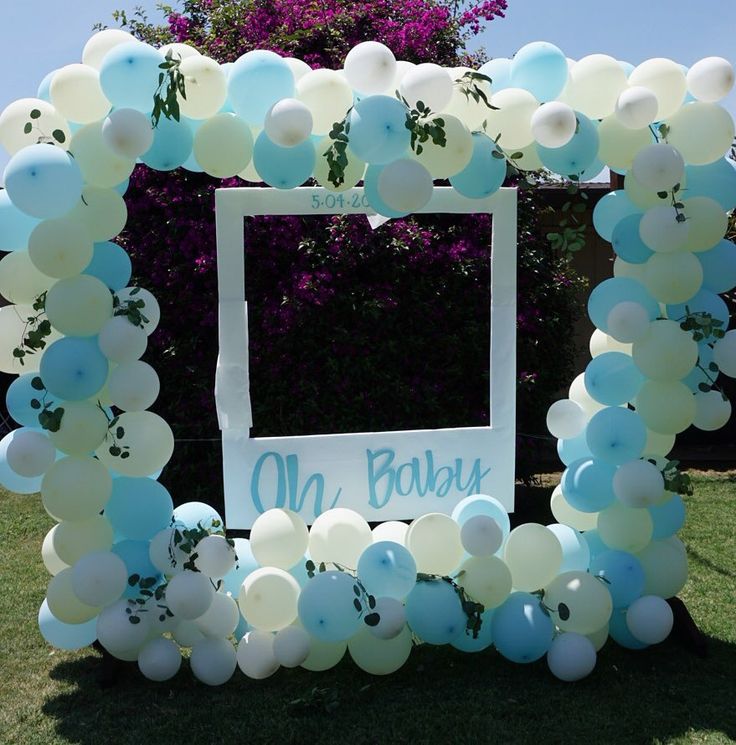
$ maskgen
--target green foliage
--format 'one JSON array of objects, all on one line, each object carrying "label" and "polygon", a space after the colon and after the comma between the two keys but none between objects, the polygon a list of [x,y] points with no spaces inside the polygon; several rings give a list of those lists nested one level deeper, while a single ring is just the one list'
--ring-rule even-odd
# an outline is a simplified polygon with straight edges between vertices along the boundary
[{"label": "green foliage", "polygon": [[29,115],[31,121],[25,122],[23,130],[24,134],[28,135],[32,133],[35,128],[38,134],[36,144],[52,144],[50,145],[63,144],[66,140],[66,134],[60,129],[54,129],[50,136],[40,128],[37,123],[41,116],[41,110],[33,108]]},{"label": "green foliage", "polygon": [[151,117],[153,127],[157,128],[162,114],[165,118],[180,121],[180,110],[179,97],[186,100],[185,76],[180,72],[181,55],[174,56],[174,52],[170,49],[165,56],[165,61],[158,66],[163,72],[159,73],[158,80],[158,87],[153,96],[153,107]]},{"label": "green foliage", "polygon": [[13,357],[19,361],[20,365],[24,366],[26,357],[44,349],[47,344],[46,339],[52,334],[52,326],[46,317],[45,306],[47,293],[45,292],[36,298],[32,306],[33,310],[37,311],[36,315],[27,317],[25,323],[20,344],[13,351]]},{"label": "green foliage", "polygon": [[48,392],[41,378],[42,377],[36,376],[31,381],[32,388],[42,394],[40,398],[32,398],[30,401],[31,408],[38,411],[38,420],[41,428],[52,433],[59,431],[64,413],[63,407],[54,407],[54,402],[48,399]]},{"label": "green foliage", "polygon": [[337,189],[344,183],[344,174],[348,164],[347,149],[349,143],[350,119],[351,107],[347,112],[345,118],[340,122],[334,123],[329,134],[331,145],[323,154],[327,161],[329,170],[328,179]]},{"label": "green foliage", "polygon": [[484,82],[491,86],[492,79],[484,74],[473,71],[467,71],[453,82],[468,101],[471,97],[477,103],[483,101],[484,105],[491,110],[498,110],[498,107],[492,105],[489,100],[485,92],[479,84]]},{"label": "green foliage", "polygon": [[132,325],[143,329],[146,325],[150,323],[150,319],[142,312],[145,307],[145,301],[141,299],[134,299],[135,295],[139,294],[140,289],[136,287],[130,291],[131,298],[121,302],[120,298],[113,292],[113,315],[116,316],[126,317]]},{"label": "green foliage", "polygon": [[[676,493],[682,495],[692,496],[694,492],[691,478],[687,473],[680,470],[680,461],[676,460],[671,460],[666,462],[662,472],[665,484],[665,489],[670,492]],[[655,466],[657,461],[650,460]]]},{"label": "green foliage", "polygon": [[[373,627],[380,623],[380,615],[375,611],[376,605],[376,601],[374,596],[368,593],[363,583],[357,576],[357,572],[353,569],[348,568],[336,562],[329,562],[337,571],[350,574],[356,580],[353,589],[355,596],[353,603],[359,618],[362,617],[366,625]],[[305,566],[308,577],[311,580],[318,573],[323,573],[328,570],[326,562],[321,562],[317,566],[311,559],[306,561]]]},{"label": "green foliage", "polygon": [[471,599],[467,594],[462,586],[454,580],[461,580],[464,573],[463,570],[453,577],[426,573],[417,573],[417,583],[424,582],[445,582],[451,586],[457,595],[463,611],[467,617],[466,626],[466,634],[472,635],[473,639],[477,639],[482,625],[482,615],[485,609],[483,605]]},{"label": "green foliage", "polygon": [[396,90],[396,95],[408,109],[405,124],[411,135],[410,144],[411,149],[418,155],[423,152],[423,144],[431,140],[434,145],[441,147],[446,147],[445,120],[438,116],[434,116],[432,110],[421,101],[417,101],[415,107],[410,107],[406,99]]}]

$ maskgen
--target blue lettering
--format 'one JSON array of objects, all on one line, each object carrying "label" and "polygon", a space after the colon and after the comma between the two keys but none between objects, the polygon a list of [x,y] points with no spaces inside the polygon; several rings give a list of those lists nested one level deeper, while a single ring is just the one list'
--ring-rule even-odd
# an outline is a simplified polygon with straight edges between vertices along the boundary
[{"label": "blue lettering", "polygon": [[[377,451],[367,450],[366,453],[368,461],[368,476],[369,502],[370,506],[379,509],[385,506],[390,500],[393,492],[395,476],[394,472],[391,466],[395,456],[395,452],[389,448],[385,448]],[[378,482],[383,478],[387,479],[382,497],[379,501],[377,490]],[[374,468],[374,463],[376,459],[381,457],[385,458],[380,465],[377,472]]]},{"label": "blue lettering", "polygon": [[262,471],[267,460],[273,458],[276,472],[275,497],[273,507],[282,508],[286,505],[286,477],[283,459],[279,453],[271,451],[260,456],[254,467],[251,480],[251,498],[258,512],[262,513],[270,508],[264,508],[263,501],[261,497],[261,485]]}]

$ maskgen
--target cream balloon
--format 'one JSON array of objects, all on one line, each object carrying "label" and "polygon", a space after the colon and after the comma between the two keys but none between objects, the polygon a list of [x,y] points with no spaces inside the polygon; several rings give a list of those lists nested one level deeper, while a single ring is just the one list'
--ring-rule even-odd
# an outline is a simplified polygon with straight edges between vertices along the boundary
[{"label": "cream balloon", "polygon": [[516,590],[533,591],[545,586],[558,574],[562,561],[562,548],[555,534],[543,525],[532,523],[526,523],[513,529],[507,538],[504,548],[504,560],[511,572],[513,586]]},{"label": "cream balloon", "polygon": [[486,131],[493,140],[500,134],[498,144],[507,152],[524,148],[534,142],[534,135],[531,126],[531,119],[539,106],[538,102],[531,93],[523,89],[513,88],[506,88],[493,95],[491,102],[498,110],[488,110]]},{"label": "cream balloon", "polygon": [[317,69],[305,74],[296,84],[296,97],[309,109],[313,122],[312,132],[317,135],[325,135],[331,130],[334,123],[342,120],[353,103],[353,92],[345,78],[335,71],[327,69]]},{"label": "cream balloon", "polygon": [[688,237],[683,247],[683,251],[691,251],[695,253],[703,252],[715,247],[724,237],[728,229],[729,216],[717,201],[708,197],[697,196],[686,199],[682,202],[684,206],[683,211],[686,217],[686,221],[689,226]]},{"label": "cream balloon", "polygon": [[99,70],[103,59],[106,54],[117,45],[137,41],[133,35],[121,29],[109,28],[111,29],[104,29],[92,35],[85,45],[82,54],[82,59],[84,64]]},{"label": "cream balloon", "polygon": [[643,278],[645,286],[650,293],[659,303],[674,304],[684,303],[695,295],[703,284],[703,270],[701,264],[693,253],[686,252],[671,254],[656,253],[648,259],[645,265]]},{"label": "cream balloon", "polygon": [[[22,366],[19,358],[14,356],[13,351],[24,337],[28,330],[26,326],[29,318],[35,318],[39,313],[29,305],[7,305],[0,308],[0,371],[16,375],[38,371],[42,354],[25,354]],[[52,336],[45,338],[47,345],[61,336],[53,329]]]},{"label": "cream balloon", "polygon": [[[609,621],[613,606],[611,596],[605,585],[590,573],[582,571],[568,571],[559,575],[545,587],[544,602],[551,610],[555,623],[562,631],[575,632],[581,634],[593,633]],[[560,612],[561,606],[565,606],[568,613]]]},{"label": "cream balloon", "polygon": [[[603,332],[599,329],[595,329],[589,340],[589,348],[592,359],[604,353],[615,351],[630,355],[632,350],[631,344],[618,341],[612,336]],[[647,324],[649,321],[647,316]]]},{"label": "cream balloon", "polygon": [[112,404],[124,411],[142,411],[151,407],[157,398],[160,390],[160,381],[155,369],[145,362],[136,360],[117,365],[111,372],[107,383],[108,393]]},{"label": "cream balloon", "polygon": [[701,101],[714,103],[728,95],[734,85],[734,70],[732,64],[724,58],[715,56],[702,59],[691,66],[687,73],[686,80],[688,88],[693,97]]},{"label": "cream balloon", "polygon": [[306,74],[312,70],[312,69],[307,63],[300,59],[292,57],[283,57],[284,61],[288,64],[294,76],[295,83]]},{"label": "cream balloon", "polygon": [[[462,171],[469,163],[473,153],[473,140],[470,131],[460,120],[453,116],[444,113],[440,118],[444,121],[445,140],[446,144],[442,146],[435,144],[430,140],[423,144],[421,153],[412,152],[411,156],[424,166],[434,179],[446,179]],[[422,194],[426,194],[426,178],[422,185]]]},{"label": "cream balloon", "polygon": [[28,253],[31,260],[38,271],[49,277],[62,279],[80,274],[89,264],[93,257],[94,247],[88,228],[81,222],[68,217],[43,220],[33,230],[29,238]]},{"label": "cream balloon", "polygon": [[618,257],[614,260],[613,271],[613,276],[634,279],[644,285],[644,276],[645,264],[635,264],[627,262]]},{"label": "cream balloon", "polygon": [[676,596],[687,582],[688,574],[688,563],[686,550],[682,542],[676,536],[660,541],[653,541],[637,555],[643,569],[645,577],[644,594],[649,595],[657,595],[665,599]]},{"label": "cream balloon", "polygon": [[28,251],[14,251],[5,255],[0,261],[0,294],[11,304],[32,304],[55,283],[55,279],[39,271],[30,256]]},{"label": "cream balloon", "polygon": [[306,524],[299,514],[291,510],[283,509],[270,509],[257,517],[251,529],[250,544],[253,555],[261,566],[272,566],[284,569],[289,569],[302,559],[307,549],[309,541],[309,532]]},{"label": "cream balloon", "polygon": [[640,128],[631,128],[622,123],[619,117],[612,115],[603,120],[598,127],[599,145],[598,158],[609,167],[621,172],[630,171],[635,157],[640,150],[650,144],[653,136],[647,126]]},{"label": "cream balloon", "polygon": [[58,69],[52,77],[49,92],[52,103],[59,113],[68,120],[76,123],[87,124],[94,122],[106,116],[111,107],[110,101],[105,96],[100,85],[98,69],[85,64],[71,64]]},{"label": "cream balloon", "polygon": [[84,455],[93,451],[102,444],[108,433],[108,420],[105,414],[96,403],[89,401],[69,401],[64,403],[64,412],[59,429],[50,434],[51,441],[58,450],[70,455]]},{"label": "cream balloon", "polygon": [[56,520],[82,521],[93,518],[102,511],[112,492],[112,479],[108,470],[96,459],[85,456],[64,457],[52,465],[45,475],[41,487],[42,503],[47,512]]},{"label": "cream balloon", "polygon": [[671,451],[674,446],[676,438],[675,434],[661,434],[647,429],[647,441],[645,445],[644,454],[649,455],[664,457]]},{"label": "cream balloon", "polygon": [[561,98],[574,109],[593,119],[602,119],[611,115],[615,110],[618,97],[627,85],[626,73],[614,58],[603,54],[594,54],[582,58],[573,65],[569,73],[569,80]]},{"label": "cream balloon", "polygon": [[77,521],[62,521],[56,527],[53,538],[53,550],[59,558],[68,565],[72,566],[83,556],[93,551],[106,551],[112,547],[113,539],[113,530],[108,520],[102,515],[96,515],[92,517]]},{"label": "cream balloon", "polygon": [[285,570],[274,567],[263,567],[255,570],[246,576],[238,596],[238,604],[242,613],[252,627],[261,631],[277,631],[290,625],[298,617],[297,605],[300,588],[295,578]]},{"label": "cream balloon", "polygon": [[[71,133],[68,123],[60,113],[49,103],[40,99],[32,98],[24,98],[15,101],[7,106],[0,115],[0,145],[12,156],[24,147],[38,143],[40,139],[44,141],[52,140],[55,144],[67,151],[71,137]],[[30,130],[26,125],[31,124]],[[55,138],[52,133],[58,134]]]},{"label": "cream balloon", "polygon": [[184,116],[197,120],[207,119],[217,114],[225,103],[227,96],[227,76],[218,62],[195,51],[182,60],[179,66],[179,73],[184,76],[186,94],[186,98],[182,97],[178,99],[181,112]]},{"label": "cream balloon", "polygon": [[324,642],[313,637],[310,637],[311,646],[309,655],[306,660],[302,663],[301,667],[314,672],[321,672],[329,669],[338,664],[343,657],[347,647],[347,641],[335,642]]},{"label": "cream balloon", "polygon": [[587,513],[581,512],[573,507],[567,502],[560,486],[558,484],[553,491],[550,502],[550,506],[552,514],[559,523],[573,528],[578,531],[582,531],[594,529],[597,524],[597,513]]},{"label": "cream balloon", "polygon": [[343,508],[334,508],[324,512],[317,517],[312,525],[309,536],[309,553],[314,562],[337,563],[347,567],[357,567],[358,560],[363,551],[372,543],[372,534],[369,526],[363,517],[356,512]]},{"label": "cream balloon", "polygon": [[636,409],[648,429],[660,434],[667,435],[677,434],[683,431],[694,422],[696,414],[696,405],[692,391],[683,383],[678,381],[645,381],[638,393],[635,403]]},{"label": "cream balloon", "polygon": [[123,230],[127,219],[127,208],[123,197],[113,189],[85,186],[80,201],[76,207],[68,213],[67,217],[81,222],[86,226],[93,241],[98,242],[110,240]]},{"label": "cream balloon", "polygon": [[[479,96],[477,101],[474,96],[465,94],[466,87],[456,82],[462,79],[466,74],[475,72],[470,68],[461,67],[450,70],[452,78],[455,82],[450,100],[440,113],[446,113],[459,119],[471,131],[481,131],[489,109],[485,101]],[[484,80],[476,79],[473,85],[486,96],[486,100],[490,102],[492,93],[491,84]]]},{"label": "cream balloon", "polygon": [[653,530],[652,517],[647,509],[632,508],[618,502],[614,504],[599,513],[597,527],[601,539],[605,545],[612,549],[634,553],[643,549],[651,541]]},{"label": "cream balloon", "polygon": [[70,146],[70,150],[81,170],[86,183],[92,186],[102,188],[112,188],[128,179],[133,170],[135,163],[133,159],[121,157],[108,147],[102,134],[103,122],[98,121],[83,127],[74,133]]},{"label": "cream balloon", "polygon": [[[313,175],[318,184],[329,191],[342,192],[355,187],[364,175],[366,167],[365,162],[358,158],[348,147],[345,153],[348,161],[343,174],[343,181],[339,186],[335,186],[329,179],[329,166],[325,157],[317,157]],[[316,145],[316,152],[320,155],[325,153],[330,147],[332,142],[329,137],[325,137]],[[242,173],[241,177],[247,180],[253,180]]]},{"label": "cream balloon", "polygon": [[449,574],[459,565],[463,555],[463,548],[460,536],[460,527],[450,516],[438,513],[428,513],[416,519],[410,524],[406,539],[406,546],[412,554],[416,562],[418,572],[443,575]]},{"label": "cream balloon", "polygon": [[719,367],[721,372],[730,377],[736,377],[736,330],[726,331],[725,336],[718,340],[713,349],[714,353],[714,360]]},{"label": "cream balloon", "polygon": [[622,91],[616,102],[615,114],[621,124],[627,128],[637,130],[649,126],[656,118],[659,104],[656,95],[648,88],[641,86],[630,86]]},{"label": "cream balloon", "polygon": [[694,397],[696,405],[696,412],[693,423],[695,427],[703,431],[715,431],[725,426],[731,417],[732,409],[730,401],[719,391],[713,389],[705,392],[698,391]]},{"label": "cream balloon", "polygon": [[399,91],[413,109],[420,101],[432,111],[436,112],[440,111],[450,102],[453,91],[453,82],[448,70],[434,63],[421,63],[407,70],[399,85]]},{"label": "cream balloon", "polygon": [[162,45],[159,50],[161,54],[165,56],[171,52],[172,58],[175,60],[179,60],[183,61],[201,54],[194,46],[187,42],[174,42],[168,44]]},{"label": "cream balloon", "polygon": [[487,609],[497,607],[503,603],[510,594],[512,586],[512,574],[505,562],[496,556],[474,556],[464,561],[460,567],[461,575],[457,578],[457,583],[464,588],[469,597],[483,605]]},{"label": "cream balloon", "polygon": [[59,280],[48,292],[46,297],[45,308],[48,319],[53,327],[63,334],[70,336],[84,337],[97,335],[108,320],[112,317],[113,307],[111,293],[104,283],[95,277],[83,274]]},{"label": "cream balloon", "polygon": [[375,675],[386,675],[397,671],[409,658],[413,644],[411,631],[406,625],[396,637],[387,640],[379,639],[372,635],[367,627],[363,626],[348,642],[348,649],[352,658],[356,665],[366,672]]},{"label": "cream balloon", "polygon": [[734,122],[730,113],[716,103],[692,102],[685,105],[670,118],[667,123],[669,127],[668,140],[672,146],[678,149],[686,162],[692,165],[705,165],[719,160],[728,153],[734,138]]},{"label": "cream balloon", "polygon": [[195,134],[193,148],[194,157],[206,173],[217,178],[229,178],[235,176],[247,166],[251,159],[253,151],[253,141],[250,128],[246,122],[233,113],[220,113],[211,117],[198,128]]},{"label": "cream balloon", "polygon": [[50,575],[54,576],[69,566],[59,558],[54,549],[53,544],[55,531],[58,526],[54,525],[45,537],[42,546],[42,559],[46,568]]},{"label": "cream balloon", "polygon": [[681,66],[671,60],[664,58],[654,58],[645,61],[636,67],[629,76],[629,84],[633,86],[642,86],[651,90],[656,96],[658,103],[656,119],[660,121],[672,116],[681,106],[687,92],[687,85],[685,75]]},{"label": "cream balloon", "polygon": [[233,634],[240,620],[240,615],[238,607],[234,599],[228,594],[221,592],[215,592],[208,610],[194,621],[206,637],[215,638],[224,638]]},{"label": "cream balloon", "polygon": [[68,567],[57,573],[51,580],[48,586],[46,598],[50,610],[54,617],[63,623],[72,624],[80,624],[89,621],[100,613],[101,607],[91,606],[81,601],[74,592],[72,581],[72,568]]},{"label": "cream balloon", "polygon": [[699,352],[697,343],[692,339],[692,334],[681,329],[678,322],[671,320],[657,320],[651,323],[649,333],[639,341],[635,342],[632,349],[632,357],[635,364],[644,375],[652,380],[670,381],[682,379],[690,373],[697,362]]}]

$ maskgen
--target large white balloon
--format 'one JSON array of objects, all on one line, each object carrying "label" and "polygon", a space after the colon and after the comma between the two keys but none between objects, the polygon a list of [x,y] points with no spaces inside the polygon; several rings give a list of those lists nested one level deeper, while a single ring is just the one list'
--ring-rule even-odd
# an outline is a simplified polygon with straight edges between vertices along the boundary
[{"label": "large white balloon", "polygon": [[392,83],[396,74],[396,60],[392,51],[385,45],[375,41],[367,41],[358,44],[349,51],[344,62],[344,69],[347,80],[354,89],[364,94],[379,94],[386,90]]},{"label": "large white balloon", "polygon": [[408,70],[402,79],[399,88],[401,94],[408,102],[411,107],[416,107],[417,103],[421,102],[434,112],[442,110],[449,102],[452,96],[453,88],[453,81],[448,71],[437,64],[431,63],[422,63]]},{"label": "large white balloon", "polygon": [[241,671],[250,678],[260,680],[271,676],[278,670],[279,665],[274,652],[274,636],[270,633],[262,631],[250,631],[243,636],[238,646],[237,653],[237,664]]},{"label": "large white balloon", "polygon": [[563,146],[571,140],[576,131],[577,121],[574,110],[566,104],[558,101],[543,103],[534,113],[531,118],[531,130],[537,143],[547,148],[558,148]]},{"label": "large white balloon", "polygon": [[672,630],[674,619],[671,607],[663,598],[653,595],[646,595],[634,601],[629,607],[626,613],[626,623],[633,636],[638,640],[647,644],[657,644],[665,640]]},{"label": "large white balloon", "polygon": [[727,60],[721,57],[707,57],[696,62],[688,71],[686,78],[688,88],[693,97],[701,101],[710,102],[719,101],[727,95],[734,86],[734,70],[732,64]]},{"label": "large white balloon", "polygon": [[264,123],[264,129],[269,139],[276,144],[282,147],[293,147],[305,141],[311,135],[313,124],[313,119],[311,111],[303,102],[293,98],[285,98],[275,103],[267,113]]},{"label": "large white balloon", "polygon": [[639,129],[647,126],[655,121],[658,109],[657,97],[650,89],[642,86],[632,86],[623,90],[617,99],[615,113],[619,121],[626,127],[630,129]]},{"label": "large white balloon", "polygon": [[180,668],[182,659],[179,648],[175,642],[167,638],[157,637],[149,641],[143,646],[138,655],[138,665],[141,672],[147,679],[158,682],[168,680],[174,676]]}]

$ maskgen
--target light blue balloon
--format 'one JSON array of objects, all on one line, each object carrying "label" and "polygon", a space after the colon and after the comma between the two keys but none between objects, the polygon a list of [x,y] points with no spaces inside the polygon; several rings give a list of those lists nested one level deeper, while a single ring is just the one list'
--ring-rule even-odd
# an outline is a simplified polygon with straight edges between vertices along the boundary
[{"label": "light blue balloon", "polygon": [[593,399],[607,406],[617,406],[627,403],[635,398],[644,382],[645,378],[633,361],[632,356],[619,352],[612,351],[601,354],[591,360],[586,367],[584,379],[586,390]]},{"label": "light blue balloon", "polygon": [[59,217],[70,211],[80,200],[83,184],[82,174],[75,160],[66,152],[60,148],[46,144],[39,144],[26,147],[16,153],[9,161],[4,172],[5,186],[8,195],[17,208],[28,215],[42,219]]},{"label": "light blue balloon", "polygon": [[288,63],[278,55],[273,52],[265,50],[255,50],[246,53],[233,63],[228,76],[228,98],[235,112],[249,123],[261,126],[269,109],[279,100],[293,97],[295,92],[295,83],[294,76]]},{"label": "light blue balloon", "polygon": [[[581,182],[587,182],[594,181],[599,176],[606,166],[603,162],[596,157],[592,163],[580,172],[579,177]],[[608,182],[608,179],[604,180]]]},{"label": "light blue balloon", "polygon": [[270,186],[280,189],[293,189],[304,183],[312,175],[316,159],[315,148],[311,141],[307,140],[293,147],[286,148],[273,143],[263,130],[258,137],[254,146],[253,163],[260,177]]},{"label": "light blue balloon", "polygon": [[349,116],[350,129],[348,135],[350,148],[357,157],[369,164],[376,165],[386,164],[403,156],[410,146],[410,131],[405,127],[407,111],[405,106],[395,98],[383,95],[365,97],[355,105]]},{"label": "light blue balloon", "polygon": [[558,573],[570,571],[587,571],[590,561],[590,551],[587,543],[580,532],[567,525],[557,523],[546,526],[557,538],[562,548],[563,559]]},{"label": "light blue balloon", "polygon": [[494,93],[512,86],[511,78],[512,72],[512,59],[500,57],[489,60],[478,69],[478,72],[492,79],[491,88]]},{"label": "light blue balloon", "polygon": [[616,224],[626,216],[637,213],[641,214],[641,210],[631,202],[622,188],[606,194],[596,205],[593,211],[593,226],[601,237],[610,242]]},{"label": "light blue balloon", "polygon": [[130,180],[128,177],[126,180],[120,183],[113,187],[116,192],[122,196],[126,194],[130,184]]},{"label": "light blue balloon", "polygon": [[613,504],[616,498],[613,489],[613,480],[616,470],[614,465],[603,460],[595,458],[583,458],[570,464],[562,474],[561,485],[566,501],[577,510],[588,513],[598,512]]},{"label": "light blue balloon", "polygon": [[233,633],[235,639],[239,642],[243,637],[247,633],[252,629],[244,617],[239,613],[239,619],[238,624],[235,629]]},{"label": "light blue balloon", "polygon": [[618,64],[624,71],[627,77],[631,74],[635,68],[633,64],[627,61],[617,60]]},{"label": "light blue balloon", "polygon": [[559,439],[557,443],[557,451],[561,461],[568,467],[573,461],[593,457],[588,447],[584,430],[581,434],[573,438],[565,439]]},{"label": "light blue balloon", "polygon": [[597,529],[591,529],[582,533],[582,536],[588,545],[590,553],[591,559],[592,560],[597,556],[606,551],[610,550],[609,548],[602,540]]},{"label": "light blue balloon", "polygon": [[626,301],[637,302],[645,308],[651,321],[660,316],[659,305],[642,284],[635,279],[624,277],[615,277],[606,280],[595,287],[589,296],[587,309],[589,317],[596,327],[605,332],[608,331],[607,319],[610,312],[617,303]]},{"label": "light blue balloon", "polygon": [[488,609],[481,614],[481,624],[477,638],[473,638],[473,633],[467,630],[455,636],[450,642],[453,647],[461,651],[468,653],[472,653],[479,652],[490,647],[493,643],[493,619],[494,609]]},{"label": "light blue balloon", "polygon": [[495,143],[483,133],[473,133],[473,152],[470,162],[462,171],[450,178],[451,185],[462,195],[469,198],[483,198],[489,196],[499,190],[506,177],[506,162],[504,158],[493,157],[493,153],[497,151]]},{"label": "light blue balloon", "polygon": [[378,183],[381,172],[385,166],[369,165],[366,170],[364,177],[364,194],[370,206],[376,213],[385,217],[394,218],[399,218],[404,217],[407,213],[397,212],[387,205],[380,196],[378,189]]},{"label": "light blue balloon", "polygon": [[70,651],[78,650],[90,645],[97,639],[97,616],[81,624],[69,624],[59,621],[51,612],[45,598],[38,612],[38,623],[40,631],[45,640],[55,648]]},{"label": "light blue balloon", "polygon": [[437,645],[448,644],[466,631],[467,617],[464,612],[457,594],[450,584],[442,580],[418,581],[407,597],[405,605],[407,622],[413,632],[426,643]]},{"label": "light blue balloon", "polygon": [[645,263],[654,253],[641,239],[639,229],[642,215],[634,213],[625,217],[617,223],[613,230],[611,242],[614,250],[619,257],[628,263],[639,264]]},{"label": "light blue balloon", "polygon": [[681,382],[688,386],[694,392],[698,392],[700,383],[711,385],[713,379],[717,375],[717,371],[710,371],[709,366],[714,360],[714,353],[713,349],[709,344],[701,343],[698,347],[699,363],[700,367],[696,365],[690,372]]},{"label": "light blue balloon", "polygon": [[287,571],[296,579],[299,584],[300,588],[304,588],[310,579],[306,567],[306,563],[309,559],[308,552],[292,567]]},{"label": "light blue balloon", "polygon": [[[149,555],[150,541],[138,541],[126,539],[113,544],[111,551],[121,558],[125,564],[128,576],[136,574],[141,578],[155,578],[158,582],[162,580],[162,575],[151,561]],[[127,585],[123,597],[134,598],[139,596],[140,589],[137,585],[133,586]]]},{"label": "light blue balloon", "polygon": [[153,144],[141,157],[142,162],[154,169],[160,171],[171,171],[182,165],[192,154],[193,138],[191,129],[184,123],[169,119],[162,118],[154,132]]},{"label": "light blue balloon", "polygon": [[94,244],[94,251],[92,260],[83,273],[97,278],[112,290],[120,290],[127,286],[131,277],[132,267],[130,258],[125,250],[115,243],[108,241]]},{"label": "light blue balloon", "polygon": [[724,158],[710,164],[701,166],[687,165],[685,169],[686,179],[685,196],[689,198],[695,196],[703,196],[711,198],[718,202],[724,210],[731,211],[736,205],[736,169],[730,160]]},{"label": "light blue balloon", "polygon": [[18,494],[32,494],[40,492],[43,476],[29,478],[21,476],[11,469],[7,461],[7,451],[8,447],[17,434],[32,429],[39,432],[38,427],[34,428],[27,428],[23,427],[10,432],[0,440],[0,485],[9,491]]},{"label": "light blue balloon", "polygon": [[51,103],[50,90],[51,82],[57,70],[55,69],[46,74],[39,85],[37,91],[37,98],[45,101]]},{"label": "light blue balloon", "polygon": [[686,511],[684,503],[679,494],[673,494],[669,500],[660,505],[650,507],[649,510],[653,523],[653,531],[652,540],[661,540],[671,537],[681,529],[685,523]]},{"label": "light blue balloon", "polygon": [[298,607],[299,618],[305,629],[314,637],[324,642],[335,642],[347,640],[356,633],[361,622],[360,611],[355,607],[356,595],[354,591],[355,580],[351,575],[337,571],[327,571],[316,575],[302,590],[299,596]]},{"label": "light blue balloon", "polygon": [[617,550],[604,550],[592,559],[590,563],[590,573],[594,576],[603,578],[611,596],[614,608],[626,608],[644,592],[645,574],[640,562],[634,555],[628,552]]},{"label": "light blue balloon", "polygon": [[223,584],[223,591],[231,593],[234,598],[237,598],[242,584],[244,580],[251,572],[256,570],[260,566],[254,556],[251,549],[249,540],[244,538],[234,538],[234,548],[237,558],[236,565],[222,578]]},{"label": "light blue balloon", "polygon": [[31,232],[39,224],[39,220],[23,212],[15,206],[8,195],[7,191],[0,189],[0,251],[7,252],[26,249]]},{"label": "light blue balloon", "polygon": [[96,338],[65,337],[52,343],[44,352],[40,365],[40,375],[48,392],[53,396],[70,401],[80,401],[90,398],[99,392],[106,382],[110,365],[98,347]]},{"label": "light blue balloon", "polygon": [[139,541],[152,539],[157,533],[170,525],[173,511],[173,502],[167,489],[156,480],[145,478],[120,477],[113,482],[112,494],[105,508],[105,515],[115,531],[126,538]]},{"label": "light blue balloon", "polygon": [[627,408],[613,406],[601,410],[592,416],[586,427],[586,437],[588,445],[594,457],[615,465],[619,465],[629,461],[637,459],[642,455],[647,439],[647,429],[639,414]]},{"label": "light blue balloon", "polygon": [[730,320],[730,316],[728,308],[724,300],[717,294],[705,289],[701,289],[698,293],[685,303],[667,306],[667,315],[669,319],[677,320],[686,316],[688,308],[691,313],[708,313],[715,319],[719,320],[724,324],[720,328],[725,331],[728,327]]},{"label": "light blue balloon", "polygon": [[513,58],[511,65],[511,85],[515,87],[524,88],[533,94],[537,100],[541,102],[554,100],[559,95],[567,83],[568,75],[568,67],[565,55],[559,48],[548,42],[539,41],[527,44],[520,49]]},{"label": "light blue balloon", "polygon": [[136,41],[119,44],[106,54],[100,68],[100,84],[105,95],[115,108],[131,108],[147,114],[153,110],[153,97],[159,85],[159,74],[164,72],[159,66],[165,61],[163,55],[150,45]]},{"label": "light blue balloon", "polygon": [[416,563],[411,553],[403,546],[392,541],[381,541],[371,545],[363,551],[358,561],[357,574],[370,594],[379,597],[405,598],[414,587],[416,583],[417,568]]},{"label": "light blue balloon", "polygon": [[609,622],[609,634],[612,639],[622,647],[633,650],[642,650],[649,646],[649,645],[636,639],[630,631],[626,622],[626,609],[614,609]]},{"label": "light blue balloon", "polygon": [[491,496],[478,494],[466,497],[456,504],[451,514],[452,518],[462,527],[471,517],[482,515],[490,517],[496,521],[501,529],[505,540],[510,532],[510,521],[508,513],[506,509],[500,501]]},{"label": "light blue balloon", "polygon": [[536,149],[540,159],[546,168],[556,173],[567,176],[578,175],[586,169],[591,167],[596,160],[599,146],[599,138],[596,125],[587,117],[576,111],[576,116],[579,124],[578,129],[568,143],[558,148],[550,148],[537,144]]},{"label": "light blue balloon", "polygon": [[492,631],[494,643],[499,653],[511,661],[519,663],[529,663],[538,660],[549,650],[554,634],[554,626],[549,616],[542,609],[539,598],[525,592],[513,592],[502,605],[495,609],[492,625]]},{"label": "light blue balloon", "polygon": [[38,399],[39,391],[35,390],[31,384],[34,378],[39,377],[37,372],[24,374],[14,379],[8,388],[6,394],[6,408],[11,417],[19,424],[32,428],[39,428],[38,410],[33,409],[30,403],[32,399]]},{"label": "light blue balloon", "polygon": [[172,517],[172,524],[177,523],[191,529],[195,528],[199,525],[208,529],[212,527],[225,527],[221,517],[213,507],[201,502],[193,501],[179,505],[174,509]]},{"label": "light blue balloon", "polygon": [[722,293],[727,292],[736,287],[736,244],[723,238],[715,247],[707,251],[695,254],[703,268],[703,289],[716,293]]}]

